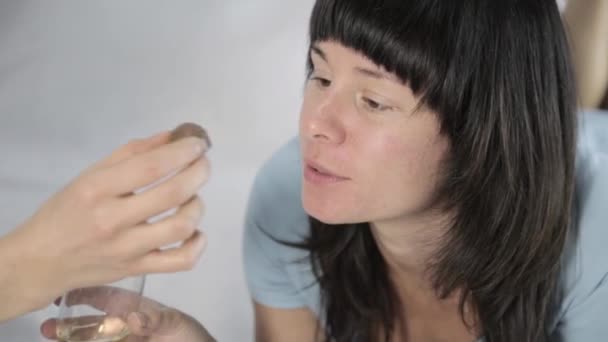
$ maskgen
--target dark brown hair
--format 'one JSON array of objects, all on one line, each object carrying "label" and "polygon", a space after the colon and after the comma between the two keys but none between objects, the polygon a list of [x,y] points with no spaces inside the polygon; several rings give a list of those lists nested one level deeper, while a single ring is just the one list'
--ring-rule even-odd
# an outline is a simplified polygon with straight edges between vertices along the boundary
[{"label": "dark brown hair", "polygon": [[[439,114],[443,133],[450,139],[451,149],[438,195],[440,208],[455,213],[438,252],[428,265],[438,297],[444,297],[458,289],[465,289],[461,301],[461,314],[466,301],[473,303],[484,336],[488,342],[542,342],[550,340],[553,307],[559,300],[560,258],[563,252],[572,214],[576,134],[576,100],[567,41],[555,0],[471,0],[463,1],[429,0],[317,0],[310,21],[310,43],[333,40],[363,54],[377,64],[394,73],[421,98],[421,103]],[[332,226],[311,218],[310,237],[303,246],[310,250],[312,264],[320,285],[327,338],[332,341],[374,341],[383,331],[385,342],[389,340],[400,312],[384,262],[367,223]],[[313,71],[310,59],[307,71]]]}]

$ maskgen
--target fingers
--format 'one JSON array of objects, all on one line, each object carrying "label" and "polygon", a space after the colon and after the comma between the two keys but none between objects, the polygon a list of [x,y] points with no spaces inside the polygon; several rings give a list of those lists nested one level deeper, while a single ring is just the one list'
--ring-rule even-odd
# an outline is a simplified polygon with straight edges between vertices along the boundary
[{"label": "fingers", "polygon": [[74,341],[91,341],[101,339],[105,336],[106,338],[112,336],[124,336],[127,332],[127,323],[122,319],[118,317],[103,315],[90,315],[65,319],[61,320],[55,319],[50,319],[44,322],[40,328],[41,334],[48,339],[60,339]]},{"label": "fingers", "polygon": [[115,150],[107,157],[94,164],[90,169],[96,169],[108,167],[131,157],[137,154],[152,150],[169,142],[171,131],[163,131],[146,138],[133,140]]},{"label": "fingers", "polygon": [[172,337],[177,338],[187,333],[188,328],[191,318],[175,309],[168,308],[148,299],[147,306],[145,301],[138,311],[133,311],[124,318],[110,315],[77,317],[63,320],[51,319],[44,322],[40,328],[42,335],[48,339],[69,338],[79,337],[83,340],[105,336],[117,336],[128,331],[131,335],[127,341],[140,341],[142,337],[156,336],[161,337]]},{"label": "fingers", "polygon": [[[206,147],[206,143],[200,139],[195,137],[191,137],[161,146],[153,150],[137,154],[121,162],[101,170],[95,173],[95,178],[99,183],[104,185],[104,192],[109,195],[119,196],[132,193],[146,186],[150,185],[175,172],[184,168],[201,157]],[[113,180],[108,183],[108,179]]]},{"label": "fingers", "polygon": [[197,231],[179,247],[163,250],[156,250],[149,253],[134,262],[132,270],[132,274],[154,273],[167,273],[191,270],[195,266],[206,246],[206,238],[201,232]]},{"label": "fingers", "polygon": [[[176,310],[158,306],[160,307],[143,309],[139,312],[132,312],[127,316],[126,327],[133,335],[140,336],[168,336],[177,334],[182,328],[183,322],[185,318],[183,314]],[[45,338],[54,340],[59,338],[63,331],[63,336],[70,327],[77,326],[85,327],[90,326],[94,326],[98,332],[98,324],[103,321],[107,326],[108,332],[119,332],[125,328],[125,322],[120,321],[116,318],[109,316],[85,316],[62,321],[55,319],[50,319],[42,323],[40,329],[41,333]]]},{"label": "fingers", "polygon": [[158,338],[159,341],[189,341],[212,342],[216,341],[202,325],[192,317],[173,309],[165,308],[158,310],[142,310],[139,312],[130,314],[127,318],[127,325],[134,336]]},{"label": "fingers", "polygon": [[144,304],[149,306],[149,303],[143,303],[146,301],[151,301],[143,297],[137,292],[121,288],[110,286],[97,286],[95,287],[82,288],[70,291],[65,298],[65,305],[69,307],[77,305],[82,305],[89,306],[105,313],[112,315],[119,315],[126,312],[130,312],[138,310]]},{"label": "fingers", "polygon": [[57,324],[57,320],[55,319],[49,319],[42,323],[40,330],[41,333],[45,338],[53,340],[57,339],[57,328],[56,330]]},{"label": "fingers", "polygon": [[62,337],[75,338],[77,337],[79,341],[90,340],[104,336],[118,336],[127,331],[134,336],[129,341],[140,340],[135,337],[162,336],[166,337],[173,336],[178,336],[183,333],[187,325],[188,316],[176,310],[159,305],[153,306],[142,306],[142,310],[132,312],[127,315],[126,321],[118,317],[109,315],[91,316],[86,316],[68,319],[60,321],[56,319],[50,319],[41,324],[40,329],[41,333],[45,338],[54,340]]},{"label": "fingers", "polygon": [[80,289],[79,292],[71,291],[65,306],[86,305],[105,312],[104,309],[106,305],[105,303],[111,300],[119,302],[122,301],[128,301],[137,303],[137,309],[133,306],[128,310],[123,310],[123,312],[133,312],[139,309],[146,311],[157,311],[165,307],[165,306],[149,298],[145,297],[134,291],[106,285],[107,286],[99,286]]},{"label": "fingers", "polygon": [[182,205],[196,195],[200,189],[207,181],[209,177],[209,160],[204,157],[199,159],[187,168],[170,179],[153,188],[139,194],[117,199],[113,202],[109,204],[111,212],[121,212],[128,213],[128,216],[120,217],[119,225],[125,227],[131,227],[168,210]]},{"label": "fingers", "polygon": [[127,318],[127,324],[129,329],[134,335],[141,336],[175,336],[181,331],[184,325],[185,316],[180,312],[174,309],[167,308],[163,308],[159,310],[143,310],[139,312],[131,313]]},{"label": "fingers", "polygon": [[144,223],[124,231],[117,240],[116,245],[116,250],[121,251],[121,255],[129,255],[130,258],[140,257],[153,250],[186,240],[196,232],[200,224],[204,209],[202,199],[198,196],[194,196],[190,200],[180,207],[176,213],[157,222],[149,224]]}]

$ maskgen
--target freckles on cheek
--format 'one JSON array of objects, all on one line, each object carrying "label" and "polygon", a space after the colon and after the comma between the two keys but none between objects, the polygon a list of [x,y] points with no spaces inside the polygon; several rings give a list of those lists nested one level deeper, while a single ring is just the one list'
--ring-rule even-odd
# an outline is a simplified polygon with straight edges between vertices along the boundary
[{"label": "freckles on cheek", "polygon": [[415,157],[419,152],[415,146],[407,144],[404,142],[402,137],[390,136],[386,136],[377,140],[377,150],[379,150],[378,154],[383,156],[388,162],[395,163],[402,163]]},{"label": "freckles on cheek", "polygon": [[384,165],[385,172],[392,174],[396,174],[399,178],[404,180],[418,175],[421,173],[429,172],[428,168],[430,167],[427,154],[427,146],[405,141],[402,136],[385,136],[375,140],[373,144],[374,148],[370,153],[380,160],[376,160],[382,165]]}]

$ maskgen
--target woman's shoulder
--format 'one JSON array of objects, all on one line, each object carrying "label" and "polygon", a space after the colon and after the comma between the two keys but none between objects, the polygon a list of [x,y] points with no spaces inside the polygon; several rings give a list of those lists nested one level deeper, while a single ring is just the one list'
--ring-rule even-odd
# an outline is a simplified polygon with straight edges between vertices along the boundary
[{"label": "woman's shoulder", "polygon": [[288,243],[302,243],[308,237],[309,231],[308,217],[302,206],[301,199],[301,162],[299,146],[297,139],[292,139],[274,153],[258,172],[251,192],[245,222],[245,232],[243,246],[244,267],[250,293],[256,302],[275,308],[285,308],[308,307],[315,312],[319,312],[319,291],[315,285],[315,278],[309,262],[307,250],[290,246]]},{"label": "woman's shoulder", "polygon": [[596,112],[587,112],[582,115],[579,138],[575,198],[575,214],[571,233],[566,248],[563,261],[563,297],[559,319],[568,322],[586,320],[591,320],[586,316],[591,310],[586,309],[599,304],[605,306],[604,315],[608,313],[608,292],[606,283],[608,275],[608,113]]},{"label": "woman's shoulder", "polygon": [[292,240],[308,233],[308,218],[302,206],[301,199],[301,160],[298,139],[294,137],[276,151],[263,165],[257,173],[250,195],[247,217],[256,221],[255,223],[262,227],[275,238],[283,240]]},{"label": "woman's shoulder", "polygon": [[[587,112],[583,114],[580,129],[578,148],[578,158],[576,168],[575,209],[573,239],[578,248],[608,256],[605,248],[608,244],[608,112]],[[608,262],[603,263],[608,270]]]},{"label": "woman's shoulder", "polygon": [[581,113],[579,123],[579,146],[584,151],[579,151],[584,154],[589,152],[593,153],[608,154],[608,111],[598,110],[589,110]]}]

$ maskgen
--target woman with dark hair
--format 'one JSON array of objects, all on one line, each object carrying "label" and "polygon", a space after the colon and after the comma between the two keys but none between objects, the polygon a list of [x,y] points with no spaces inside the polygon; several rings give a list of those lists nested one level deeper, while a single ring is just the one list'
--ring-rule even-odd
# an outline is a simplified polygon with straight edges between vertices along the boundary
[{"label": "woman with dark hair", "polygon": [[248,281],[255,304],[258,341],[312,341],[316,335],[328,341],[475,341],[480,338],[490,342],[591,341],[608,332],[608,286],[603,284],[608,272],[604,247],[608,241],[608,231],[603,230],[608,217],[602,203],[608,195],[608,180],[597,175],[608,170],[608,161],[590,141],[594,136],[582,124],[580,144],[577,140],[576,98],[568,46],[555,0],[521,1],[472,1],[410,0],[390,1],[318,0],[312,12],[308,77],[301,114],[299,140],[286,145],[262,168],[252,192],[246,226],[244,253]]},{"label": "woman with dark hair", "polygon": [[[591,115],[578,120],[569,49],[555,0],[465,0],[317,0],[311,16],[308,76],[300,119],[300,135],[272,156],[258,174],[250,198],[244,237],[244,258],[247,280],[255,305],[256,341],[322,341],[503,342],[596,341],[608,335],[608,258],[606,254],[608,211],[604,209],[608,190],[606,146],[599,145],[594,125],[608,125],[605,119]],[[201,325],[185,324],[182,329],[197,330]],[[152,341],[178,341],[167,336]]]}]

